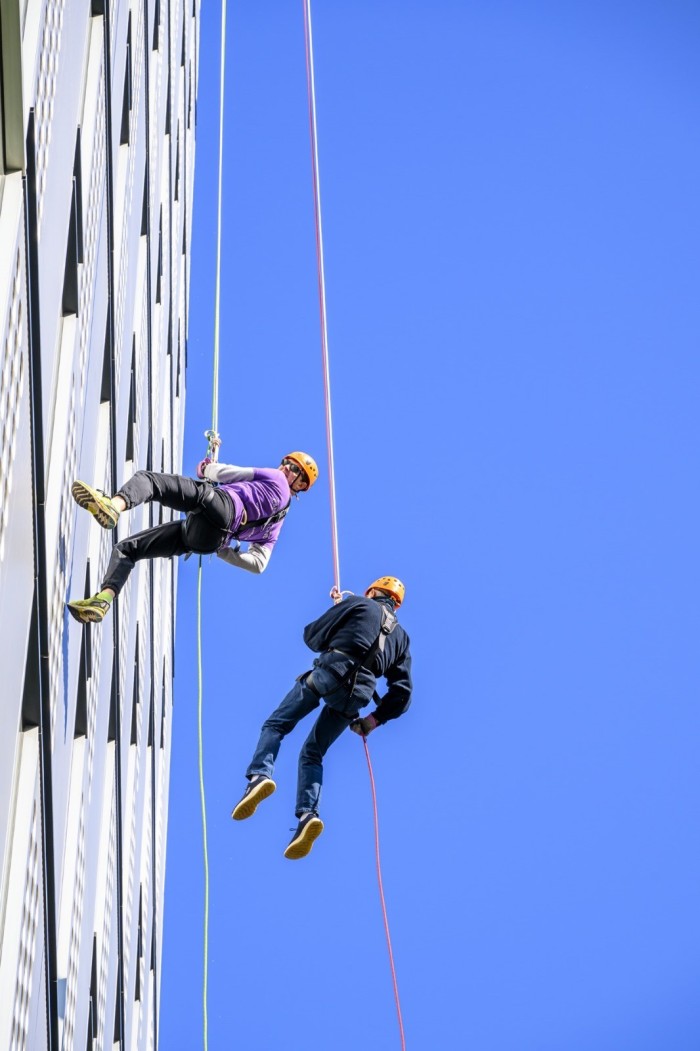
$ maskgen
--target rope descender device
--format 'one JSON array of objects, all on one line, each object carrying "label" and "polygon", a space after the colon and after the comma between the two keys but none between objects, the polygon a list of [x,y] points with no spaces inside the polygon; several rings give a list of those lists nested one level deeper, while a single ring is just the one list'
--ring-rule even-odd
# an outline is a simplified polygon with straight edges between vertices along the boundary
[{"label": "rope descender device", "polygon": [[344,596],[355,594],[349,590],[340,590],[335,584],[330,591],[329,594],[335,605],[341,602]]},{"label": "rope descender device", "polygon": [[217,462],[218,458],[218,450],[221,443],[221,439],[219,433],[213,429],[209,429],[204,432],[204,436],[208,441],[207,455],[213,462]]}]

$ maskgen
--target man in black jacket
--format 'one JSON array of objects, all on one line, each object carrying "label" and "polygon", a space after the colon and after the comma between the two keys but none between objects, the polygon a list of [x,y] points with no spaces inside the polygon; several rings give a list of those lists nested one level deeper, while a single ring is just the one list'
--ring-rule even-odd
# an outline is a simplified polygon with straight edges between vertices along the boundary
[{"label": "man in black jacket", "polygon": [[[272,773],[281,742],[303,717],[320,705],[322,698],[325,703],[302,748],[299,758],[296,809],[298,827],[285,852],[286,858],[297,859],[307,855],[324,827],[317,813],[323,776],[323,757],[330,746],[347,727],[365,737],[378,726],[403,714],[409,708],[412,685],[408,635],[398,623],[394,614],[404,599],[405,587],[396,577],[381,577],[370,586],[363,597],[353,595],[340,601],[304,629],[304,640],[311,650],[319,654],[310,672],[303,673],[277,709],[264,723],[256,750],[246,773],[249,783],[243,796],[232,812],[232,817],[238,821],[252,816],[259,803],[275,791]],[[388,690],[382,699],[374,692],[379,675],[386,678]],[[359,712],[374,697],[378,702],[374,712],[359,718]]]}]

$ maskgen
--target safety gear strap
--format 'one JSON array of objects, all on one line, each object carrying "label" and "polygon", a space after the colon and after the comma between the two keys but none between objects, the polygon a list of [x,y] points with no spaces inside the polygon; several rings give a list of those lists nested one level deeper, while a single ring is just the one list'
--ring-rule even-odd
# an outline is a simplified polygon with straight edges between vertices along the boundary
[{"label": "safety gear strap", "polygon": [[350,693],[354,693],[357,677],[362,668],[369,670],[372,661],[377,653],[382,653],[385,647],[386,638],[394,629],[397,623],[397,616],[383,605],[380,606],[382,619],[379,634],[373,643],[365,653],[348,671],[340,680],[335,688],[329,693],[334,693],[352,683]]},{"label": "safety gear strap", "polygon": [[266,528],[268,526],[282,520],[286,515],[291,505],[291,498],[286,506],[272,515],[266,518],[260,518],[256,520],[247,520],[243,527],[246,530],[255,527],[262,526]]}]

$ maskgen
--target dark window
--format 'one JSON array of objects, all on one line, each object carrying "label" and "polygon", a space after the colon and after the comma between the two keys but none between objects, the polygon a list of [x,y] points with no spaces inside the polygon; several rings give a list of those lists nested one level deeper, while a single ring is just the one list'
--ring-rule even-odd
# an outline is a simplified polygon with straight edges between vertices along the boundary
[{"label": "dark window", "polygon": [[75,147],[71,205],[66,252],[62,301],[62,315],[78,314],[79,306],[78,265],[83,263],[82,187],[81,145],[80,128],[78,128]]},{"label": "dark window", "polygon": [[122,1047],[121,1032],[120,992],[120,987],[122,962],[119,958],[117,968],[117,985],[115,1003],[114,1022],[113,1043],[118,1044],[120,1048]]},{"label": "dark window", "polygon": [[132,714],[130,743],[136,746],[138,738],[138,726],[140,695],[140,658],[139,633],[140,627],[137,623],[136,630],[134,670],[132,701]]},{"label": "dark window", "polygon": [[98,1003],[97,968],[97,944],[96,937],[94,934],[93,943],[91,974],[89,996],[87,1038],[86,1051],[92,1051],[95,1046],[95,1041],[97,1036],[98,1022],[97,1015]]},{"label": "dark window", "polygon": [[141,236],[146,236],[148,233],[148,189],[147,166],[146,167],[146,173],[144,177],[144,186],[142,210],[141,230],[140,231]]},{"label": "dark window", "polygon": [[147,744],[149,748],[153,747],[154,741],[154,705],[153,692],[152,690],[149,699],[148,735]]},{"label": "dark window", "polygon": [[156,0],[155,6],[152,50],[157,50],[158,48],[159,35],[161,16],[161,7],[160,0]]},{"label": "dark window", "polygon": [[24,170],[25,163],[21,57],[22,53],[20,18],[20,5],[18,0],[3,0],[0,4],[0,174]]},{"label": "dark window", "polygon": [[135,333],[132,340],[132,355],[130,381],[130,387],[125,456],[126,460],[134,460],[134,433],[136,421],[136,368],[135,345]]},{"label": "dark window", "polygon": [[171,83],[170,70],[168,73],[167,95],[166,106],[166,111],[165,134],[169,136],[171,129]]},{"label": "dark window", "polygon": [[130,117],[132,106],[132,70],[131,49],[132,45],[131,28],[131,12],[129,12],[127,33],[126,54],[123,100],[120,139],[120,145],[129,145],[130,123]]},{"label": "dark window", "polygon": [[[86,624],[82,630],[81,646],[78,670],[78,688],[76,706],[74,737],[86,736],[88,729],[87,696],[89,680],[92,674],[92,642],[91,637],[92,629],[90,624]],[[90,564],[88,559],[86,570],[84,596],[89,597],[91,593]]]},{"label": "dark window", "polygon": [[112,672],[110,694],[110,706],[108,722],[108,734],[107,738],[110,743],[116,740],[116,716],[117,694],[117,678],[115,674],[115,663],[113,659],[112,668]]},{"label": "dark window", "polygon": [[159,224],[158,257],[157,271],[156,292],[156,303],[161,303],[163,263],[163,240],[162,217],[162,204],[160,209]]},{"label": "dark window", "polygon": [[22,731],[38,726],[40,722],[40,688],[39,669],[40,665],[38,631],[38,615],[37,594],[35,589],[32,610],[28,643],[25,665],[25,671],[22,706]]},{"label": "dark window", "polygon": [[166,703],[166,674],[165,657],[163,661],[162,696],[161,713],[160,742],[160,748],[163,750],[165,741],[165,725]]},{"label": "dark window", "polygon": [[111,398],[111,359],[109,333],[109,326],[107,325],[106,329],[103,359],[100,400],[102,402],[110,402]]},{"label": "dark window", "polygon": [[[182,236],[182,254],[187,255],[187,234],[188,222],[187,201],[187,197],[185,193],[183,204],[183,213]],[[185,262],[185,268],[187,265],[186,260]]]},{"label": "dark window", "polygon": [[135,1001],[141,1001],[141,976],[143,961],[144,950],[143,943],[143,888],[140,884],[139,893],[139,907],[137,937],[137,964],[136,968]]}]

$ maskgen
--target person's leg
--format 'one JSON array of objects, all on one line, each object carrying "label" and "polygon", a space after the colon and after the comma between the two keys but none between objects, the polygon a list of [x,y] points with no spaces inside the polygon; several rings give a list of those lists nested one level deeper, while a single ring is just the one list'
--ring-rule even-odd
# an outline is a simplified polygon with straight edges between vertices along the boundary
[{"label": "person's leg", "polygon": [[97,594],[85,599],[74,599],[67,603],[68,610],[73,617],[82,623],[99,622],[103,620],[109,610],[113,598],[120,592],[136,562],[144,558],[169,557],[181,554],[188,550],[182,540],[182,521],[177,521],[146,530],[124,539],[113,548],[103,584]]},{"label": "person's leg", "polygon": [[178,475],[141,471],[135,474],[119,491],[112,501],[122,500],[127,508],[153,500],[166,507],[187,513],[188,517],[183,528],[186,549],[201,553],[216,552],[234,517],[234,504],[226,493],[215,488],[207,482]]},{"label": "person's leg", "polygon": [[166,507],[179,511],[188,512],[199,508],[201,500],[202,486],[206,490],[211,490],[211,485],[183,476],[141,470],[137,472],[125,483],[120,488],[112,499],[114,501],[121,499],[126,509],[154,500]]},{"label": "person's leg", "polygon": [[325,704],[302,747],[299,757],[296,808],[295,815],[299,818],[308,813],[318,816],[318,807],[323,777],[323,759],[329,747],[349,725],[349,719]]},{"label": "person's leg", "polygon": [[282,740],[297,724],[305,716],[320,704],[319,696],[298,679],[278,707],[263,724],[257,746],[246,772],[246,777],[250,779],[258,775],[271,777]]},{"label": "person's leg", "polygon": [[349,724],[347,717],[325,705],[322,710],[303,746],[299,758],[296,809],[296,815],[299,820],[297,828],[284,853],[285,857],[291,860],[297,860],[307,856],[311,850],[315,841],[323,833],[324,826],[318,815],[318,807],[323,777],[323,757],[330,746]]},{"label": "person's leg", "polygon": [[298,679],[292,688],[275,711],[264,723],[256,749],[246,772],[249,783],[241,799],[233,809],[231,817],[239,822],[252,816],[261,802],[275,791],[276,786],[272,778],[275,762],[283,737],[292,730],[299,720],[320,704],[319,696]]},{"label": "person's leg", "polygon": [[103,528],[110,529],[115,527],[121,513],[138,505],[155,500],[172,509],[187,512],[198,509],[205,494],[213,491],[209,484],[183,476],[146,471],[138,471],[111,497],[83,481],[76,480],[71,487],[72,496],[78,504],[92,514]]},{"label": "person's leg", "polygon": [[116,595],[121,591],[137,561],[161,557],[165,558],[184,554],[188,549],[183,542],[182,522],[179,520],[139,532],[119,542],[113,549],[101,590],[110,590]]}]

